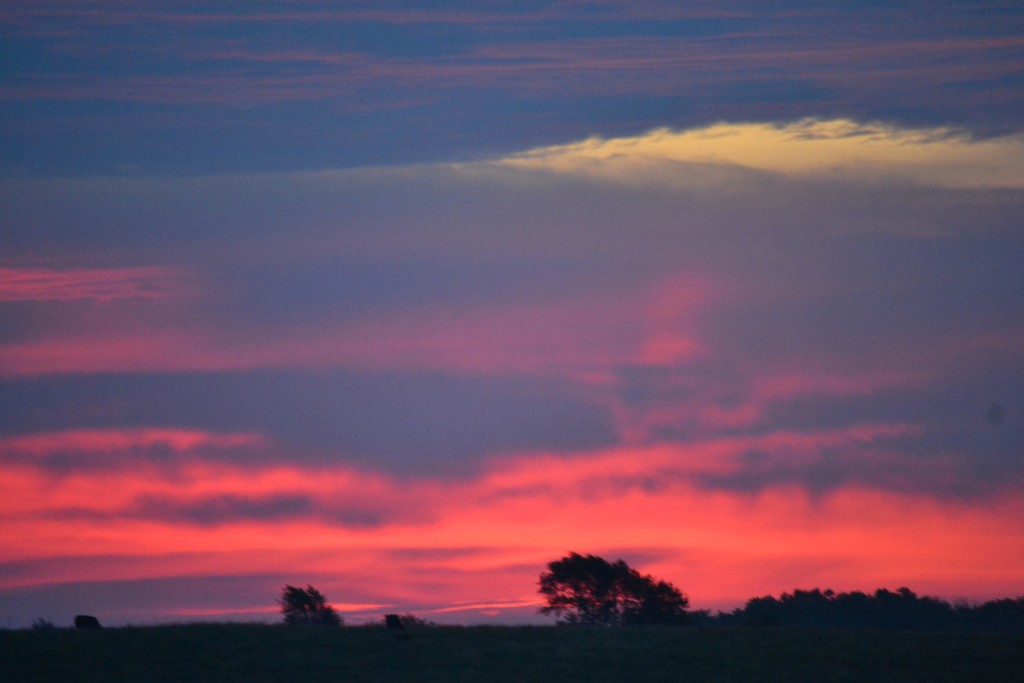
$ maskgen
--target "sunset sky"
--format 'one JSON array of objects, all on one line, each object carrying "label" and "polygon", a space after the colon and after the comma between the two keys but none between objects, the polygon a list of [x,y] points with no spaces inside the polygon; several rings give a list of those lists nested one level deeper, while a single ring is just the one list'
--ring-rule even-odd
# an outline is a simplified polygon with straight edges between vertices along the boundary
[{"label": "sunset sky", "polygon": [[405,611],[442,623],[542,623],[536,577],[569,550],[619,559],[680,587],[698,609],[731,610],[754,596],[815,587],[846,591],[904,587],[953,601],[1024,595],[1024,9],[1019,2],[660,2],[640,0],[481,2],[33,0],[0,5],[0,628],[94,613],[104,624],[275,619],[283,585],[316,585],[351,624]]}]

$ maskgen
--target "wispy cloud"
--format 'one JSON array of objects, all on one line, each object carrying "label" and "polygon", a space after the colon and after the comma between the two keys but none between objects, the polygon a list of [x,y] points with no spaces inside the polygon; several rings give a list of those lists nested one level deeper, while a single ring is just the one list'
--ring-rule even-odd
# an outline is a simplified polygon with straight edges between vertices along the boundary
[{"label": "wispy cloud", "polygon": [[92,300],[103,302],[125,299],[158,299],[181,295],[186,274],[180,269],[154,266],[146,267],[72,269],[60,270],[44,268],[21,267],[17,268],[0,268],[0,301],[59,301]]}]

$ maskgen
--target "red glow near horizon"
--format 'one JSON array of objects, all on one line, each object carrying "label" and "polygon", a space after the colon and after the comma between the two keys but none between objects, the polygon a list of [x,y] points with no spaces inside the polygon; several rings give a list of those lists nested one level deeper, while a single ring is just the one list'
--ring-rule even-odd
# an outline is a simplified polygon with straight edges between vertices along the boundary
[{"label": "red glow near horizon", "polygon": [[[858,466],[913,473],[892,443],[921,434],[922,426],[911,422],[867,423],[831,429],[773,430],[754,436],[696,436],[760,423],[776,400],[812,396],[848,397],[928,384],[933,365],[886,362],[867,373],[810,359],[771,365],[749,375],[743,400],[722,403],[714,394],[735,388],[693,383],[682,369],[711,357],[702,319],[707,310],[739,298],[734,283],[706,276],[662,279],[640,297],[529,306],[506,310],[445,311],[349,322],[304,338],[295,334],[231,346],[207,333],[133,328],[7,346],[0,358],[0,372],[12,375],[65,371],[224,369],[274,366],[285,358],[300,358],[313,367],[329,367],[341,357],[360,368],[435,368],[477,374],[557,372],[573,378],[612,412],[622,445],[574,453],[525,452],[491,457],[476,475],[458,479],[394,476],[345,464],[291,465],[268,434],[162,427],[71,429],[0,437],[0,515],[0,563],[13,563],[0,589],[25,589],[68,582],[159,581],[174,577],[203,583],[241,575],[282,577],[294,583],[316,583],[352,620],[367,619],[381,610],[412,611],[441,619],[529,619],[537,612],[536,579],[545,564],[571,550],[621,557],[687,591],[695,608],[729,609],[756,595],[810,587],[856,590],[903,586],[949,598],[991,598],[1018,592],[1024,549],[1024,507],[1009,493],[967,502],[849,482],[814,492],[792,482],[749,489],[707,483],[742,473],[746,453],[761,453],[767,465],[812,466],[824,453],[857,447]],[[272,594],[212,603],[186,595],[134,618],[273,616]],[[650,379],[665,396],[638,407],[618,398],[618,378],[610,369],[624,363],[659,371]],[[657,430],[691,420],[699,430],[687,443],[660,442]],[[271,456],[249,462],[210,457],[228,451]],[[928,475],[935,480],[947,462],[931,457]],[[172,457],[136,457],[165,451]]]},{"label": "red glow near horizon", "polygon": [[[671,446],[617,450],[576,456],[527,455],[499,462],[478,477],[464,482],[402,481],[342,468],[246,467],[197,463],[182,465],[177,474],[154,479],[143,467],[53,477],[28,464],[7,468],[0,489],[5,526],[0,532],[1,562],[45,561],[40,567],[10,574],[0,585],[5,588],[72,581],[121,580],[175,576],[211,577],[250,574],[309,576],[354,617],[377,610],[351,605],[406,605],[425,613],[497,614],[535,604],[535,578],[547,562],[571,550],[640,558],[635,564],[684,588],[697,608],[728,608],[756,595],[812,586],[865,590],[898,585],[948,597],[989,598],[1015,589],[1024,555],[1024,504],[1010,495],[971,505],[849,486],[813,497],[798,488],[780,487],[749,494],[703,489],[691,483],[693,473],[729,471],[735,458],[754,445],[786,452],[798,445],[873,438],[871,429],[816,435],[771,435],[759,440],[726,440],[688,449]],[[301,495],[311,502],[297,513],[266,519],[244,517],[257,501],[279,494]],[[178,515],[210,500],[244,502],[235,515],[209,521]],[[370,526],[339,524],[338,500],[379,510],[380,522]],[[221,610],[195,604],[174,614],[229,616],[245,613],[227,605]],[[189,447],[219,438],[190,434],[181,443]],[[149,510],[138,501],[164,496],[168,503]],[[395,560],[395,550],[416,551],[415,560]],[[160,437],[131,433],[103,442]],[[40,449],[44,441],[28,439],[14,442]],[[58,555],[68,562],[45,564]]]}]

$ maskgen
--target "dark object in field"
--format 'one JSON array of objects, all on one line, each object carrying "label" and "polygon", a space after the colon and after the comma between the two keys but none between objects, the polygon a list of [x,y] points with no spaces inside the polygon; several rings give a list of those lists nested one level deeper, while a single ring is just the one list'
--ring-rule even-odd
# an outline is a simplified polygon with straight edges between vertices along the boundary
[{"label": "dark object in field", "polygon": [[411,638],[411,636],[406,629],[400,616],[396,614],[387,614],[385,617],[385,625],[388,630],[393,633],[396,639],[403,640],[407,640]]},{"label": "dark object in field", "polygon": [[74,627],[77,629],[100,629],[101,625],[99,621],[95,616],[89,615],[76,615],[74,618]]}]

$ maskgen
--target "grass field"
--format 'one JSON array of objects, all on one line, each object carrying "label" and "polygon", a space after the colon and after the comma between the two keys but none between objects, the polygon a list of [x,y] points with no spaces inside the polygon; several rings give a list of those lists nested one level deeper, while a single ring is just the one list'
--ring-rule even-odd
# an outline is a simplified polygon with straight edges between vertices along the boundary
[{"label": "grass field", "polygon": [[0,631],[0,682],[21,683],[80,681],[96,683],[194,681],[233,683],[329,681],[780,681],[793,682],[864,681],[1015,681],[1024,681],[1024,635],[919,633],[736,628],[657,627],[608,629],[598,628],[508,627],[427,628],[413,632],[409,640],[398,640],[381,627],[297,628],[253,624],[199,624],[98,630]]}]

